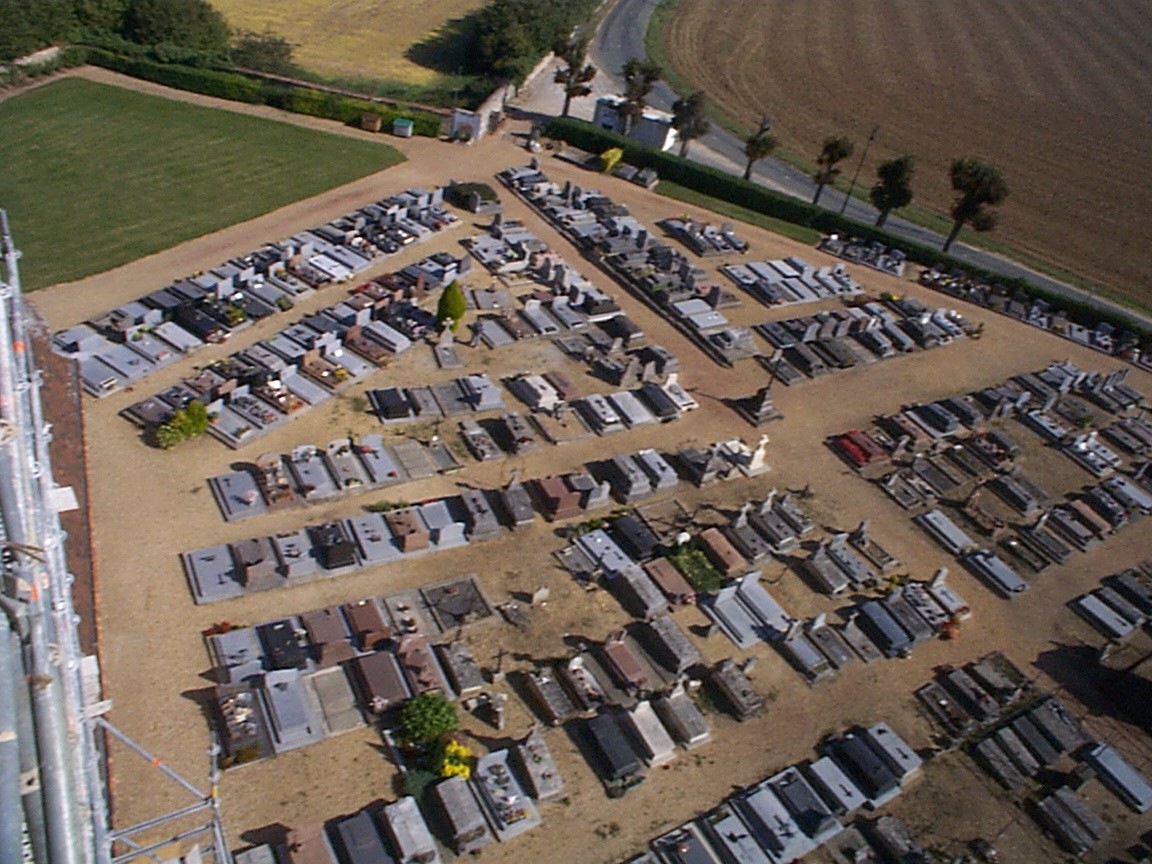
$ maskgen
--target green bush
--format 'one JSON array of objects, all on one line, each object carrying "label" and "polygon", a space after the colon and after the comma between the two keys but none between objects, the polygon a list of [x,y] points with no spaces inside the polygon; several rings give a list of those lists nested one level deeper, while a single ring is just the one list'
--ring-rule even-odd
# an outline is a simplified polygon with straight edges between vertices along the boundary
[{"label": "green bush", "polygon": [[400,721],[402,740],[409,745],[424,745],[433,743],[459,728],[459,721],[455,705],[444,695],[437,693],[425,693],[405,703],[401,710]]},{"label": "green bush", "polygon": [[162,449],[172,449],[184,441],[201,435],[206,432],[210,424],[210,419],[206,406],[198,401],[192,400],[183,408],[176,410],[166,422],[157,427],[155,434],[156,444]]},{"label": "green bush", "polygon": [[618,147],[624,151],[624,161],[635,166],[653,168],[661,179],[775,218],[816,229],[825,234],[842,233],[880,242],[904,252],[910,262],[950,272],[962,272],[974,279],[1048,301],[1054,308],[1065,310],[1071,320],[1088,325],[1105,320],[1121,329],[1136,330],[1131,322],[1085,302],[1065,298],[1044,290],[1023,278],[1007,277],[993,271],[965,263],[932,247],[898,237],[874,226],[856,221],[720,170],[665,152],[641,146],[632,140],[584,121],[563,117],[552,119],[544,130],[546,136],[560,139],[589,153],[602,153],[609,148]]},{"label": "green bush", "polygon": [[361,113],[368,111],[381,115],[385,128],[389,129],[393,120],[398,117],[413,120],[415,134],[427,137],[438,137],[441,126],[441,116],[432,113],[397,109],[389,106],[304,87],[297,87],[227,70],[161,62],[148,58],[159,55],[150,49],[142,55],[131,56],[104,48],[88,48],[88,62],[127,75],[178,89],[250,104],[263,104],[289,111],[346,123],[358,122]]},{"label": "green bush", "polygon": [[437,325],[442,326],[445,321],[450,320],[453,333],[457,330],[467,310],[467,301],[458,280],[453,280],[443,291],[438,303],[437,314]]}]

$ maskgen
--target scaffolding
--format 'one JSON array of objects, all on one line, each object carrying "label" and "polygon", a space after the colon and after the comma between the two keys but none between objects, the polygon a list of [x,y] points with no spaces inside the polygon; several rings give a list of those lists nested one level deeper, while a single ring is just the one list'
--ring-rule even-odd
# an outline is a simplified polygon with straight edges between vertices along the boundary
[{"label": "scaffolding", "polygon": [[[160,863],[159,850],[187,849],[193,839],[205,835],[205,846],[192,846],[201,861],[206,851],[217,864],[231,864],[220,817],[215,744],[211,747],[210,792],[202,792],[114,727],[103,715],[110,705],[100,700],[98,675],[90,675],[85,689],[85,660],[80,644],[65,551],[66,534],[60,524],[49,452],[51,427],[44,417],[39,391],[44,379],[32,355],[30,333],[32,322],[21,295],[17,252],[5,212],[0,209],[0,246],[4,265],[0,283],[0,802],[0,862],[32,861],[47,864],[117,864],[146,856]],[[189,806],[119,831],[110,829],[103,747],[106,734],[150,761],[197,799]],[[139,836],[191,816],[201,816],[203,824],[157,840],[139,841]]]}]

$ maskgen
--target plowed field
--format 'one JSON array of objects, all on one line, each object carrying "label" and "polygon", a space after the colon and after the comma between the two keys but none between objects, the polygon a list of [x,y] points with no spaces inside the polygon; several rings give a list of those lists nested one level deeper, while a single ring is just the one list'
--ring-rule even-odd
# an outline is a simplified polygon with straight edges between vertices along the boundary
[{"label": "plowed field", "polygon": [[[845,133],[856,141],[858,154],[873,125],[881,128],[860,178],[869,186],[879,161],[908,152],[917,155],[916,202],[944,211],[952,201],[946,173],[952,157],[976,154],[1003,168],[1012,190],[996,236],[1019,248],[1105,284],[1147,305],[1152,302],[1152,197],[1149,193],[1152,159],[1152,1],[1137,0],[823,0],[680,0],[664,31],[664,50],[677,71],[708,93],[729,116],[751,126],[762,113],[770,115],[785,146],[813,161],[825,136]],[[855,169],[856,156],[847,162],[846,175]]]}]

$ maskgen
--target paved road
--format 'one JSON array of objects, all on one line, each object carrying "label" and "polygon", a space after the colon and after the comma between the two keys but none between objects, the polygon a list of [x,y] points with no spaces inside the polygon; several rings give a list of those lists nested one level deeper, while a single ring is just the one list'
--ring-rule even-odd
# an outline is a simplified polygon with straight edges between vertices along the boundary
[{"label": "paved road", "polygon": [[[590,117],[594,98],[606,92],[621,92],[620,69],[629,58],[644,56],[644,36],[658,0],[618,0],[602,22],[590,48],[590,59],[599,69],[593,98],[574,103],[573,115]],[[956,242],[951,251],[956,259],[1011,277],[1023,277],[1053,294],[1079,300],[1127,319],[1145,328],[1152,328],[1152,318],[1076,288],[997,255]],[[735,135],[715,125],[710,133],[692,143],[690,157],[696,160],[742,176],[744,168],[743,142]],[[815,185],[810,177],[778,159],[768,158],[758,163],[753,175],[757,182],[808,201],[814,196]],[[894,216],[887,221],[886,229],[896,236],[939,248],[945,239],[940,235]],[[549,74],[540,76],[538,84],[524,95],[535,110],[546,109],[550,97],[549,90],[556,91]],[[877,213],[869,204],[854,198],[847,201],[846,216],[868,224],[874,223]],[[654,107],[669,111],[678,96],[664,81],[657,83],[649,102]],[[845,203],[845,194],[827,187],[820,202],[831,210],[840,211]],[[861,177],[858,185],[867,187],[872,177]],[[856,170],[851,163],[848,170]]]}]

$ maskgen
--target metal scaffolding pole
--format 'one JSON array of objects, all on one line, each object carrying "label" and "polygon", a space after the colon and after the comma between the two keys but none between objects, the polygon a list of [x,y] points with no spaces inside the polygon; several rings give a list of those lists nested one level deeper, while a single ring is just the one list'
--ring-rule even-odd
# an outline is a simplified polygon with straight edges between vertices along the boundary
[{"label": "metal scaffolding pole", "polygon": [[[6,214],[0,210],[0,234],[5,270],[0,286],[0,418],[4,428],[0,440],[0,514],[5,529],[7,589],[23,605],[26,639],[23,664],[29,687],[44,818],[43,848],[33,849],[39,861],[83,864],[107,860],[99,855],[105,815],[103,789],[88,776],[94,745],[80,690],[80,658],[68,575],[63,556],[63,534],[50,498],[53,486],[47,447],[51,432],[43,418],[39,395],[41,380],[31,357],[17,263],[19,255],[12,242]],[[42,841],[33,833],[32,843]]]}]

